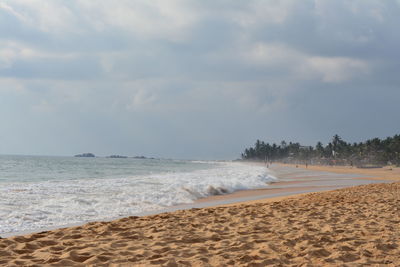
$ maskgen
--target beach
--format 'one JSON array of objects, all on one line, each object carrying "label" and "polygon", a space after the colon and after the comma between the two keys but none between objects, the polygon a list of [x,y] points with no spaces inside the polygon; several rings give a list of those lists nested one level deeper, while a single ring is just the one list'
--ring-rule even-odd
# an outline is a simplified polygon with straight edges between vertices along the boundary
[{"label": "beach", "polygon": [[[365,169],[309,166],[305,169],[301,167],[278,165],[270,168],[280,175],[280,184],[272,184],[270,188],[256,194],[251,190],[235,193],[239,195],[216,196],[205,204],[212,207],[187,209],[147,216],[132,216],[108,222],[92,222],[81,226],[71,227],[31,234],[0,239],[0,264],[7,266],[14,265],[32,266],[46,264],[56,266],[144,266],[153,265],[176,266],[256,266],[275,265],[294,266],[305,264],[316,266],[327,265],[378,265],[397,266],[400,262],[400,186],[399,168]],[[378,183],[370,184],[357,184],[367,179]],[[239,203],[231,200],[246,200]],[[299,178],[294,181],[293,175]]]}]

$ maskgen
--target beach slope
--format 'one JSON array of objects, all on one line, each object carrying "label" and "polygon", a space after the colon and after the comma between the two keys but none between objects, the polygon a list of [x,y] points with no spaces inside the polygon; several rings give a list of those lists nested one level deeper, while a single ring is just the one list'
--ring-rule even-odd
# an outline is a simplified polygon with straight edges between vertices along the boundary
[{"label": "beach slope", "polygon": [[326,192],[314,193],[288,198],[274,202],[261,202],[209,208],[185,210],[142,217],[130,217],[109,222],[95,222],[80,226],[22,236],[0,239],[0,265],[21,265],[50,264],[55,266],[118,265],[151,265],[180,266],[184,265],[209,266],[236,265],[234,266],[296,265],[304,263],[318,265],[350,263],[355,264],[386,264],[395,266],[400,264],[400,183],[364,185]]}]

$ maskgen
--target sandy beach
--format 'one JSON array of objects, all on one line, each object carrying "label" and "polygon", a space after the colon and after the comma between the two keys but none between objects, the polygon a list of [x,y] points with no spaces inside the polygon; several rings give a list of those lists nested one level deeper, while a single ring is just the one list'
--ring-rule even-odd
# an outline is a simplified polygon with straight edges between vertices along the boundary
[{"label": "sandy beach", "polygon": [[[400,167],[387,166],[380,168],[359,168],[348,166],[331,166],[309,165],[307,166],[298,164],[297,167],[314,171],[322,171],[343,174],[357,174],[365,177],[369,177],[369,179],[384,180],[400,181]],[[278,164],[281,166],[287,166],[292,167],[297,166],[292,164]]]},{"label": "sandy beach", "polygon": [[[399,169],[365,169],[310,166],[306,169],[279,165],[271,169],[281,174],[282,184],[273,184],[270,189],[258,191],[259,197],[247,202],[204,208],[188,209],[148,216],[138,217],[134,216],[108,222],[93,222],[80,226],[0,239],[0,264],[6,266],[40,266],[44,264],[56,266],[145,266],[152,265],[175,266],[263,266],[267,265],[296,266],[300,264],[306,264],[314,266],[328,265],[374,265],[399,266],[400,260],[400,182],[379,183],[346,187],[352,181],[365,179],[400,180]],[[297,193],[304,189],[324,192],[298,194],[294,196],[276,195],[285,193],[285,187],[287,193]],[[251,191],[237,192],[236,199],[247,198]],[[331,190],[331,181],[337,181],[342,188]],[[216,196],[213,202],[228,198],[232,196]],[[275,198],[264,199],[269,190]],[[297,180],[286,180],[294,174],[298,176]]]}]

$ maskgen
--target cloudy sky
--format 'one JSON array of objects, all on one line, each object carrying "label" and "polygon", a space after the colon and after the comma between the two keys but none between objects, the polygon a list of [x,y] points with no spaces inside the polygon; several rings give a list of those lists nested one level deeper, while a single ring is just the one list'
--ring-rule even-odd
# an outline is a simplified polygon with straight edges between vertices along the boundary
[{"label": "cloudy sky", "polygon": [[226,159],[237,158],[245,147],[253,144],[257,138],[271,142],[291,140],[306,144],[325,143],[336,133],[349,141],[360,141],[368,138],[390,136],[400,132],[400,0],[394,0],[242,0],[235,1],[217,0],[95,0],[0,0],[0,154],[72,155],[83,152],[92,152],[99,155],[120,154],[180,158]]}]

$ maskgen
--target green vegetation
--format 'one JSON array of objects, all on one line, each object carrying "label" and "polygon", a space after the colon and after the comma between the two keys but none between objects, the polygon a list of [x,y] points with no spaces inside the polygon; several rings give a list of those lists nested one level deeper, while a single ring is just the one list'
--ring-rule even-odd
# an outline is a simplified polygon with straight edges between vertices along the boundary
[{"label": "green vegetation", "polygon": [[400,135],[396,135],[382,140],[378,138],[371,139],[364,142],[349,144],[336,134],[329,143],[325,146],[319,141],[315,147],[311,146],[303,146],[298,143],[287,142],[283,141],[278,145],[274,143],[272,145],[259,140],[256,141],[254,147],[246,148],[242,155],[242,159],[247,160],[258,160],[277,161],[289,163],[302,163],[332,165],[355,165],[359,166],[376,165],[395,165],[400,166]]}]

